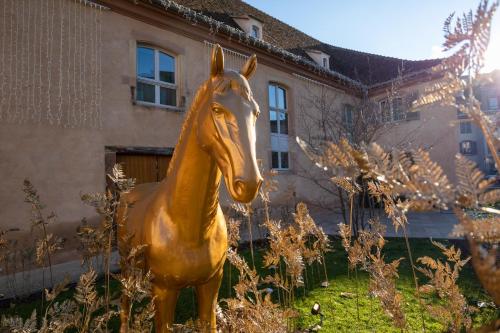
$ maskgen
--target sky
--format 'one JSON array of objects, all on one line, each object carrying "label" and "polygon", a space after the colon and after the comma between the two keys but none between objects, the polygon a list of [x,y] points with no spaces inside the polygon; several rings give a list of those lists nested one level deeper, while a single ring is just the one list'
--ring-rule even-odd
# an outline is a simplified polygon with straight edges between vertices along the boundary
[{"label": "sky", "polygon": [[[442,56],[441,45],[444,40],[442,28],[444,20],[453,12],[460,14],[471,9],[476,10],[479,0],[319,0],[244,0],[249,4],[312,36],[319,40],[333,45],[366,52],[412,60],[428,59]],[[490,45],[486,58],[485,72],[500,68],[500,9],[493,20]]]}]

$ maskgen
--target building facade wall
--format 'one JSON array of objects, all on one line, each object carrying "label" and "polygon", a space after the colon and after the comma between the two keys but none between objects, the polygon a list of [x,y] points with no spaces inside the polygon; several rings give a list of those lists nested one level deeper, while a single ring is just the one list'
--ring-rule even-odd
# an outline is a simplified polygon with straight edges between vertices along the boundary
[{"label": "building facade wall", "polygon": [[[5,179],[0,191],[0,228],[14,228],[29,229],[29,207],[24,203],[22,183],[25,178],[30,179],[39,191],[42,201],[57,213],[59,223],[76,225],[83,217],[96,221],[96,213],[81,202],[80,197],[83,193],[104,191],[106,167],[112,164],[111,147],[147,147],[169,150],[175,147],[187,110],[199,86],[208,76],[208,52],[211,45],[109,10],[101,10],[96,18],[100,21],[99,36],[102,63],[98,68],[102,76],[95,76],[101,83],[99,126],[68,126],[44,122],[0,120],[0,170]],[[295,143],[295,137],[307,136],[298,114],[304,109],[303,94],[321,94],[322,89],[329,89],[333,109],[341,111],[345,104],[357,105],[361,100],[352,93],[332,88],[265,64],[259,64],[257,71],[250,81],[254,96],[261,109],[261,115],[257,122],[257,155],[266,170],[270,170],[271,142],[268,87],[269,83],[277,83],[286,89],[289,119],[289,135],[290,169],[276,173],[280,189],[272,195],[274,204],[290,204],[300,200],[334,206],[334,199],[309,179],[298,174],[300,169],[320,174]],[[454,155],[458,152],[457,137],[453,123],[456,119],[456,110],[435,107],[421,111],[421,119],[390,124],[377,141],[387,147],[398,145],[404,149],[422,147],[430,150],[431,154],[451,178],[454,170]],[[144,43],[158,48],[175,56],[179,108],[174,110],[137,104],[134,100],[136,85],[136,50],[138,43]],[[50,36],[50,29],[42,32],[23,27],[21,19],[1,26],[3,35],[8,34],[11,41],[23,40],[15,34],[23,30],[25,43],[40,37]],[[71,7],[73,2],[67,1],[66,12],[55,13],[55,25],[64,31],[64,24],[57,25],[60,18],[67,24],[82,10],[88,13],[96,8]],[[68,47],[63,42],[53,51],[54,61],[50,70],[54,78],[58,78],[58,68],[65,61],[57,62],[59,53],[76,46],[77,42],[68,38],[69,34],[61,33],[68,42]],[[42,80],[44,92],[52,96],[54,101],[61,100],[61,92],[54,80],[52,89]],[[28,65],[30,54],[16,54],[6,58],[11,66],[21,60]],[[226,63],[238,64],[239,56],[229,55]],[[49,27],[47,17],[40,15],[42,30]],[[8,85],[18,79],[14,75],[5,75]],[[221,196],[222,205],[230,201],[224,189]],[[39,74],[45,68],[35,65],[30,69]],[[63,109],[72,109],[70,102],[61,105]],[[44,13],[59,9],[42,7]],[[57,30],[53,37],[56,45],[59,40]],[[23,109],[24,105],[12,103],[16,109]],[[29,79],[19,79],[29,87]],[[207,40],[213,40],[213,36],[207,33]],[[70,53],[75,58],[84,54]],[[222,46],[231,49],[231,42]],[[15,7],[5,7],[7,13]],[[410,89],[423,89],[418,85]],[[44,48],[41,53],[49,55]],[[9,52],[6,47],[2,51]]]},{"label": "building facade wall", "polygon": [[[80,201],[80,194],[105,191],[105,156],[108,147],[139,147],[174,148],[176,144],[185,115],[198,87],[208,76],[207,44],[110,11],[101,11],[102,67],[102,95],[100,115],[101,126],[95,127],[77,126],[67,128],[63,125],[32,122],[0,121],[1,156],[0,171],[7,176],[0,192],[1,209],[0,214],[1,228],[29,229],[29,207],[24,203],[22,185],[24,178],[30,179],[39,192],[43,202],[57,213],[59,223],[77,223],[84,217],[90,220],[96,219],[95,212]],[[277,176],[281,189],[275,196],[276,203],[288,202],[288,195],[293,192],[297,198],[314,200],[317,193],[294,176],[294,170],[299,161],[305,162],[293,143],[295,135],[300,135],[296,121],[296,114],[299,110],[297,96],[304,82],[293,75],[259,63],[257,71],[250,81],[255,98],[260,106],[262,115],[257,122],[257,157],[262,160],[265,168],[270,169],[270,139],[268,85],[271,81],[286,87],[289,117],[289,147],[291,155],[290,170],[279,172]],[[186,101],[176,110],[140,105],[134,102],[133,91],[136,85],[136,47],[138,43],[146,43],[176,56],[179,101]],[[57,101],[60,93],[56,83],[52,82],[52,89],[45,90]],[[53,52],[53,77],[57,78],[57,57],[60,50]],[[353,98],[342,91],[338,91],[339,101]],[[56,13],[54,26],[58,27],[58,19],[70,20],[62,14]],[[90,11],[97,9],[79,7],[74,9]],[[222,194],[222,203],[226,201],[228,195]],[[15,35],[16,31],[2,30]],[[20,21],[11,26],[22,26]],[[13,104],[17,109],[23,105]],[[29,31],[25,27],[24,36]],[[54,37],[57,43],[57,30]],[[16,79],[12,76],[7,79]]]},{"label": "building facade wall", "polygon": [[[435,104],[418,109],[419,114],[418,119],[396,121],[386,123],[379,135],[374,140],[386,148],[394,147],[403,150],[409,150],[421,148],[429,152],[431,159],[439,164],[451,182],[455,182],[455,156],[459,152],[458,137],[459,123],[457,119],[457,112],[455,108]],[[424,82],[401,88],[397,93],[404,101],[405,96],[420,96],[424,93],[426,86],[432,85],[432,82]],[[387,93],[383,93],[372,97],[375,102],[379,102],[387,98]],[[403,107],[407,112],[410,106],[406,105]]]}]

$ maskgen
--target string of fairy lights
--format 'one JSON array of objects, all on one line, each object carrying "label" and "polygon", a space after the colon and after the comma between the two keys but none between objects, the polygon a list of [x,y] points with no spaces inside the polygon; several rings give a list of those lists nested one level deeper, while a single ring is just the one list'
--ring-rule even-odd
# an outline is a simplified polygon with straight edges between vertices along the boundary
[{"label": "string of fairy lights", "polygon": [[[237,71],[241,69],[246,62],[248,60],[249,56],[243,54],[223,47],[224,55],[224,67],[227,69],[231,69]],[[207,76],[209,67],[210,69],[210,64],[212,52],[215,44],[208,41],[204,41],[205,51],[205,60],[207,64],[205,67],[207,71]]]},{"label": "string of fairy lights", "polygon": [[0,122],[17,124],[36,123],[69,128],[83,127],[101,128],[102,74],[102,14],[104,8],[88,0],[1,0],[0,5],[0,62]]}]

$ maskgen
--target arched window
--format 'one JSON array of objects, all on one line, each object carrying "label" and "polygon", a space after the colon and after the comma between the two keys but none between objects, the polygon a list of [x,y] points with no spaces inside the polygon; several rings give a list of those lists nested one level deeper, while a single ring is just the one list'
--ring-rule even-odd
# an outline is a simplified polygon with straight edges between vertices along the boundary
[{"label": "arched window", "polygon": [[273,169],[289,169],[288,135],[288,123],[287,100],[287,92],[285,88],[276,84],[272,83],[268,86],[269,100],[270,123],[271,135],[271,147],[272,151],[271,156],[271,165]]},{"label": "arched window", "polygon": [[146,104],[162,106],[177,106],[176,64],[175,57],[153,47],[142,45],[138,45],[137,49],[136,62],[137,85],[136,92],[136,101]]}]

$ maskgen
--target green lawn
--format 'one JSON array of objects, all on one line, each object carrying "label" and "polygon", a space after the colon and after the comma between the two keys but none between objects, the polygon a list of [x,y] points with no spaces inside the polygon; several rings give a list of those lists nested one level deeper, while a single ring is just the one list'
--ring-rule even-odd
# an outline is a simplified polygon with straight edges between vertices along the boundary
[{"label": "green lawn", "polygon": [[[328,288],[323,288],[319,285],[323,279],[322,266],[308,267],[306,279],[308,287],[297,290],[296,309],[301,313],[296,322],[297,328],[306,328],[317,322],[318,318],[310,315],[310,308],[315,301],[320,302],[325,319],[322,332],[400,332],[392,327],[390,318],[385,315],[380,306],[378,299],[369,297],[367,290],[368,278],[366,273],[358,271],[357,286],[354,272],[348,272],[347,267],[346,255],[338,239],[332,239],[333,251],[327,254],[326,258],[328,274],[330,284]],[[405,259],[401,264],[399,268],[400,278],[397,283],[398,288],[403,294],[405,301],[405,313],[409,326],[407,331],[414,332],[422,331],[422,321],[420,307],[414,296],[413,280],[409,262]],[[474,304],[479,300],[490,301],[479,284],[470,265],[468,265],[461,274],[459,283],[468,301]],[[181,293],[176,312],[176,321],[180,323],[196,316],[195,297],[193,289],[189,288]],[[386,262],[401,257],[407,257],[407,251],[403,239],[389,239],[385,248]],[[441,256],[439,251],[431,245],[430,240],[421,240],[415,239],[410,241],[414,258],[426,255],[436,257]],[[18,303],[9,308],[0,308],[0,314],[17,314],[27,317],[35,307],[40,309],[40,301]],[[236,270],[232,268],[231,272],[226,262],[223,281],[220,291],[220,299],[230,297],[231,290],[229,280],[230,274],[233,285],[237,280]],[[492,308],[481,309],[473,318],[475,325],[489,322],[496,318],[500,317],[500,311]],[[425,313],[424,319],[427,332],[443,332],[443,327],[433,318]],[[256,249],[256,266],[262,276],[267,273],[262,267],[262,256],[264,249]],[[112,284],[113,292],[118,297],[118,283],[114,280]],[[248,249],[240,251],[250,262]],[[71,297],[72,290],[65,293],[62,297]],[[117,318],[112,326],[117,327],[118,323]],[[276,290],[272,295],[277,296]],[[357,300],[356,294],[360,295]],[[355,306],[358,301],[359,307]]]}]

